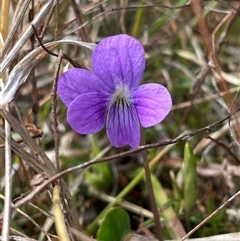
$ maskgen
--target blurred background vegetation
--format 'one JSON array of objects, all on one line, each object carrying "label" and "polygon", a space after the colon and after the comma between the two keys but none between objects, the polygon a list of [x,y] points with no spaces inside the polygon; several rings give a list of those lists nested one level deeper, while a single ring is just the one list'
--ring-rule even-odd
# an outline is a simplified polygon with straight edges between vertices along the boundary
[{"label": "blurred background vegetation", "polygon": [[[124,0],[88,0],[29,1],[2,0],[1,11],[1,29],[0,47],[2,64],[9,58],[11,51],[17,44],[21,46],[2,73],[1,80],[6,83],[12,70],[23,57],[30,53],[40,45],[30,25],[39,15],[46,4],[50,4],[41,22],[34,25],[42,44],[63,39],[97,43],[106,37],[122,33],[126,33],[138,39],[143,45],[146,52],[146,70],[142,83],[159,83],[167,87],[173,98],[173,109],[162,123],[145,130],[146,143],[151,144],[169,141],[179,136],[213,124],[240,106],[239,88],[240,84],[240,1],[176,0],[172,1]],[[59,185],[69,190],[71,198],[62,191],[62,207],[70,240],[93,240],[89,237],[104,241],[102,233],[106,234],[112,223],[127,223],[115,240],[124,239],[126,233],[130,232],[148,237],[154,237],[155,229],[149,205],[144,176],[142,172],[142,159],[141,152],[133,152],[127,155],[122,155],[129,147],[117,149],[110,146],[104,130],[98,134],[86,136],[74,133],[68,125],[66,119],[66,108],[58,98],[54,111],[54,83],[58,67],[60,73],[73,66],[66,59],[59,65],[59,59],[41,50],[45,57],[36,66],[30,66],[31,60],[24,63],[31,72],[26,81],[19,89],[9,107],[12,114],[26,129],[28,134],[35,140],[33,145],[39,146],[41,150],[35,151],[16,129],[12,129],[12,138],[17,142],[20,153],[29,152],[35,161],[42,163],[44,168],[37,168],[30,165],[32,158],[27,160],[19,154],[14,154],[12,160],[12,202],[17,204],[36,188],[36,182],[44,181],[55,173],[86,162],[95,158],[116,156],[111,160],[66,174]],[[177,239],[182,237],[239,191],[240,171],[240,122],[238,113],[211,129],[206,128],[191,138],[169,145],[148,148],[147,152],[152,172],[152,181],[166,239]],[[58,240],[53,215],[52,187],[49,186],[31,199],[19,204],[19,210],[12,209],[11,234],[38,240]],[[239,231],[240,213],[239,197],[233,200],[194,232],[191,237],[203,237]],[[59,43],[51,50],[57,54],[62,51],[82,66],[91,68],[91,49],[65,43]],[[0,159],[1,187],[0,211],[3,211],[4,184],[4,142],[1,141]],[[45,153],[56,168],[50,171],[40,153]],[[110,206],[120,206],[122,209],[111,209],[114,215],[105,215]],[[30,26],[30,36],[23,40],[23,35]],[[16,22],[18,18],[20,22],[11,36],[11,31]],[[5,52],[2,51],[9,37],[10,43]],[[99,221],[104,216],[110,223]],[[25,11],[20,10],[24,3],[27,5]],[[57,130],[54,121],[57,117]],[[119,198],[125,201],[118,204]],[[60,158],[55,154],[59,152]]]}]

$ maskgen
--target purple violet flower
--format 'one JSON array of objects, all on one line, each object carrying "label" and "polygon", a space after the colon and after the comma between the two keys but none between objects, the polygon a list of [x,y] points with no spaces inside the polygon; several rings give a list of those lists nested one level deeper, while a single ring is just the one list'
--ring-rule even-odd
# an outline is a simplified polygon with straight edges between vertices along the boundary
[{"label": "purple violet flower", "polygon": [[149,127],[157,124],[163,120],[169,112],[172,106],[171,96],[166,88],[159,84],[146,84],[138,86],[143,77],[145,66],[144,48],[139,41],[134,38],[124,34],[104,38],[97,46],[93,52],[92,59],[92,72],[82,69],[74,68],[63,73],[58,82],[58,94],[64,104],[68,107],[67,116],[67,120],[72,129],[78,133],[85,134],[96,133],[103,129],[105,125],[108,137],[112,145],[116,147],[120,147],[129,144],[132,148],[136,148],[140,143],[140,126],[145,127]]}]

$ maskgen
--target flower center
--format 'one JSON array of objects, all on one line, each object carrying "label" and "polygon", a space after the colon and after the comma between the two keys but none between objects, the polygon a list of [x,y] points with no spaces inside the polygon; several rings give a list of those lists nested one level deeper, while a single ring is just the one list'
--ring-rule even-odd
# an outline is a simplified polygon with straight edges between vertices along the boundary
[{"label": "flower center", "polygon": [[114,93],[113,94],[110,102],[110,106],[115,105],[119,107],[129,106],[131,103],[130,97],[129,90],[127,86],[123,84],[117,86]]}]

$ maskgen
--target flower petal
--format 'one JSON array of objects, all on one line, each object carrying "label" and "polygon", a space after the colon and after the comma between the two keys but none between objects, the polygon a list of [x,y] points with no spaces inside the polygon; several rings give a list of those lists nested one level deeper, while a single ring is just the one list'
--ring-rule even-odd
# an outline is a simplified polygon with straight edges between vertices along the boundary
[{"label": "flower petal", "polygon": [[120,147],[125,145],[128,144],[133,148],[135,148],[139,145],[140,141],[140,125],[136,109],[133,105],[128,106],[124,105],[122,106],[118,104],[113,104],[109,109],[107,115],[106,128],[108,137],[112,145],[116,147]]},{"label": "flower petal", "polygon": [[141,125],[144,127],[149,127],[157,124],[163,120],[167,115],[170,111],[172,106],[172,100],[170,94],[167,89],[163,86],[159,84],[146,84],[140,86],[134,90],[132,90],[133,97],[133,101],[137,110]]},{"label": "flower petal", "polygon": [[114,90],[117,85],[124,83],[131,88],[137,87],[141,80],[143,76],[145,65],[144,50],[142,44],[136,39],[124,34],[119,34],[121,35],[112,36],[104,39],[98,44],[93,53],[92,60],[92,64],[93,72],[106,83],[104,85],[108,85],[109,89]]},{"label": "flower petal", "polygon": [[98,88],[97,89],[98,82],[99,82],[97,77],[91,72],[83,69],[73,68],[63,73],[59,79],[57,92],[62,101],[66,106],[70,105],[72,101],[80,95],[85,93],[92,92],[96,91]]},{"label": "flower petal", "polygon": [[99,93],[94,92],[90,92],[92,93],[83,94],[76,98],[70,105],[67,112],[67,118],[68,122],[72,129],[78,133],[82,134],[86,134],[95,133],[99,131],[104,128],[105,122],[105,116],[107,108],[107,97]]}]

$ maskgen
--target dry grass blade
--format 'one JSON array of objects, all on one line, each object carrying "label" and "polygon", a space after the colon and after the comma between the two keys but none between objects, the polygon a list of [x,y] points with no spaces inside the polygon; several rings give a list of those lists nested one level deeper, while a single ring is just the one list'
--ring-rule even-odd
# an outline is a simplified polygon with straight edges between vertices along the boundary
[{"label": "dry grass blade", "polygon": [[[10,125],[5,119],[5,197],[3,213],[3,219],[2,232],[3,240],[7,241],[8,239],[10,227],[11,214],[11,210],[12,190],[12,180],[11,176],[12,172],[12,162],[11,143],[11,130]],[[7,104],[6,110],[10,110],[9,109]]]},{"label": "dry grass blade", "polygon": [[[25,82],[33,68],[38,64],[47,53],[42,47],[38,47],[23,58],[14,68],[11,72],[8,79],[7,83],[4,88],[0,94],[0,106],[3,106],[11,102],[14,98],[16,93],[19,89]],[[83,41],[65,40],[59,40],[61,41],[56,41],[46,44],[45,46],[49,51],[57,46],[61,43],[66,43],[85,47],[90,49],[93,50],[95,46],[95,44],[82,42]]]},{"label": "dry grass blade", "polygon": [[[10,31],[9,32],[5,41],[3,47],[0,51],[0,61],[2,61],[10,45],[13,40],[15,34],[21,22],[24,15],[25,14],[29,4],[31,0],[28,0],[24,1],[15,19],[14,20],[13,24]],[[21,1],[19,1],[19,4],[18,7],[21,3]]]},{"label": "dry grass blade", "polygon": [[[23,47],[26,42],[30,37],[33,33],[33,30],[31,25],[30,24],[19,40],[15,43],[13,48],[11,50],[7,55],[0,65],[0,76],[2,76],[4,72],[5,72],[7,67],[11,64],[13,60],[19,52]],[[42,11],[35,17],[32,23],[35,27],[39,26],[46,17],[48,14],[49,8],[50,10],[52,6],[56,6],[58,2],[57,0],[51,1],[53,0],[49,0],[47,4],[43,7]]]}]

